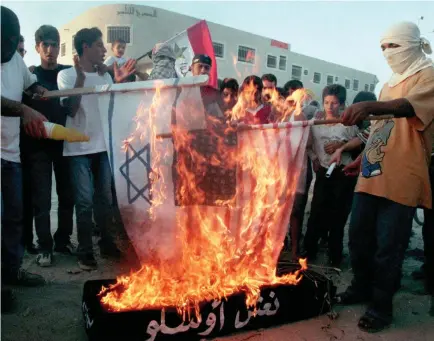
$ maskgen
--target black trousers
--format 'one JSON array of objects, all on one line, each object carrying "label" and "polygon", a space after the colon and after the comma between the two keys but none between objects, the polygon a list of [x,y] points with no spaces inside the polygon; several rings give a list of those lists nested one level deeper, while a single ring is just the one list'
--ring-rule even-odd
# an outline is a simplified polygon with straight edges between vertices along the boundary
[{"label": "black trousers", "polygon": [[369,309],[384,315],[392,316],[392,301],[394,293],[400,288],[401,274],[405,252],[408,246],[412,228],[412,223],[416,208],[403,205],[384,198],[364,193],[355,193],[349,232],[349,246],[352,268],[354,276],[351,286],[355,291],[373,297]]},{"label": "black trousers", "polygon": [[346,176],[342,171],[342,167],[336,168],[333,172],[330,178],[326,178],[327,169],[321,167],[316,174],[316,179],[315,183],[310,215],[308,222],[304,245],[308,258],[314,259],[318,251],[318,244],[319,238],[329,232],[329,256],[332,263],[339,264],[342,258],[344,229],[349,214],[351,210],[352,200],[355,186],[358,178]]},{"label": "black trousers", "polygon": [[50,214],[51,208],[52,178],[53,168],[54,170],[58,200],[58,227],[54,235],[54,243],[59,246],[63,246],[70,242],[73,226],[73,213],[74,205],[68,160],[62,156],[62,148],[46,148],[46,149],[27,151],[22,152],[24,178],[26,185],[24,197],[24,242],[28,243],[33,240],[32,229],[33,226],[32,221],[34,218],[36,234],[38,238],[38,242],[41,252],[52,252],[53,246],[53,238],[51,234]]},{"label": "black trousers", "polygon": [[[424,245],[425,261],[426,283],[428,291],[434,296],[434,209],[424,209],[424,224],[422,229]],[[430,178],[432,194],[434,205],[434,161],[432,158],[430,166]]]}]

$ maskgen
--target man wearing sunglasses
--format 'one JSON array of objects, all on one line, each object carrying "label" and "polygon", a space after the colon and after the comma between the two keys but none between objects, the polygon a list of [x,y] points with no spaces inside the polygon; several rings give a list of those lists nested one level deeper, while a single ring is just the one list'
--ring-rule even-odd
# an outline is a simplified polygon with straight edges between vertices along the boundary
[{"label": "man wearing sunglasses", "polygon": [[[63,141],[35,139],[25,134],[21,134],[21,155],[24,173],[24,244],[28,251],[34,250],[32,228],[34,217],[36,234],[38,238],[39,248],[36,262],[39,266],[46,267],[52,265],[53,239],[51,233],[50,220],[52,181],[52,173],[54,169],[58,199],[58,226],[54,236],[54,251],[69,254],[75,252],[70,240],[73,224],[73,206],[72,191],[67,160],[63,156]],[[40,56],[41,64],[33,69],[33,73],[38,83],[48,90],[58,90],[57,81],[57,76],[60,71],[72,67],[63,65],[57,63],[60,38],[58,30],[54,26],[43,25],[35,33],[36,50]],[[66,122],[66,109],[61,106],[58,98],[41,101],[36,101],[29,97],[22,98],[26,104],[44,114],[47,119],[51,122],[64,126]]]}]

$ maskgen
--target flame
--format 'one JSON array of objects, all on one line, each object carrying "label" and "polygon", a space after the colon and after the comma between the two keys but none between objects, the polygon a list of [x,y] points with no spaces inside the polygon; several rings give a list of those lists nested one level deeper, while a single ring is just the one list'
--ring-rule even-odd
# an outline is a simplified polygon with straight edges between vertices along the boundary
[{"label": "flame", "polygon": [[[195,107],[186,102],[177,110],[184,114],[178,124],[172,126],[173,147],[172,151],[160,149],[161,141],[157,139],[156,129],[160,105],[167,105],[162,98],[160,88],[157,88],[150,109],[141,107],[136,116],[136,130],[142,138],[149,130],[153,155],[152,204],[150,211],[150,223],[155,225],[166,215],[175,215],[177,251],[174,256],[167,260],[157,256],[150,257],[138,272],[117,278],[117,283],[101,290],[99,296],[103,305],[110,311],[136,310],[174,306],[184,318],[192,309],[200,320],[200,302],[224,298],[241,291],[245,293],[247,306],[254,306],[259,296],[261,287],[268,285],[287,284],[297,284],[301,279],[303,270],[307,269],[306,260],[300,260],[300,270],[280,277],[276,277],[276,265],[285,233],[281,222],[288,218],[299,174],[283,173],[276,153],[268,158],[249,133],[242,138],[228,126],[223,125],[220,118],[208,114],[206,122],[209,130],[195,134],[187,131],[188,115],[193,116],[202,114],[193,112]],[[240,95],[232,114],[231,120],[243,119],[246,109],[251,107],[255,89],[253,84],[249,84]],[[169,192],[167,174],[172,172],[172,163],[168,166],[165,160],[173,157],[174,150],[176,160],[173,164],[178,185],[175,191],[176,212],[168,212],[163,209]],[[288,110],[285,101],[273,94],[272,101],[278,110]],[[125,146],[132,142],[132,137],[125,141]],[[237,186],[231,186],[233,180],[237,180]]]}]

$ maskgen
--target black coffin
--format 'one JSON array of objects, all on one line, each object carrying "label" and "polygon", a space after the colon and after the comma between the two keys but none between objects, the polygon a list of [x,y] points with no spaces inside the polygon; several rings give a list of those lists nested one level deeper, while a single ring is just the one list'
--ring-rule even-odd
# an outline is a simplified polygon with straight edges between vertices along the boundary
[{"label": "black coffin", "polygon": [[298,285],[279,285],[271,287],[264,287],[261,291],[261,297],[257,303],[257,312],[255,317],[252,313],[253,309],[247,310],[245,302],[245,295],[241,292],[220,301],[204,302],[201,306],[202,321],[198,323],[195,317],[184,323],[174,308],[154,309],[136,311],[114,312],[108,311],[102,307],[97,296],[103,286],[115,283],[115,280],[97,280],[87,281],[84,286],[82,307],[86,332],[90,340],[138,340],[142,341],[165,340],[196,340],[221,336],[244,330],[265,328],[276,325],[308,319],[325,313],[330,310],[330,297],[334,297],[336,289],[330,280],[319,274],[308,271],[310,275],[304,276]]}]

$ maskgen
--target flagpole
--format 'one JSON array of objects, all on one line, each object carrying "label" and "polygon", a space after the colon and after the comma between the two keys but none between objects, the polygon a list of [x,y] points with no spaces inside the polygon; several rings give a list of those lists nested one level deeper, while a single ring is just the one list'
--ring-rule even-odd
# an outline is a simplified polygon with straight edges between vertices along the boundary
[{"label": "flagpole", "polygon": [[[228,129],[232,129],[235,131],[260,130],[277,129],[287,129],[299,127],[306,127],[310,126],[323,125],[343,123],[343,119],[330,119],[326,120],[307,120],[301,121],[287,122],[264,124],[253,124],[255,125],[240,124],[232,126],[228,125]],[[380,120],[391,119],[395,117],[392,115],[380,115],[378,116],[369,116],[364,120],[371,121],[375,121]],[[164,133],[162,134],[157,134],[155,138],[159,139],[173,138],[173,133]],[[205,129],[195,129],[187,132],[192,133],[202,131]]]},{"label": "flagpole", "polygon": [[77,88],[64,90],[50,91],[45,92],[42,98],[43,99],[76,96],[117,92],[121,92],[146,91],[160,89],[166,89],[180,87],[194,87],[208,84],[208,75],[199,75],[201,76],[196,76],[180,78],[152,80],[148,81],[101,85],[93,87]]}]

